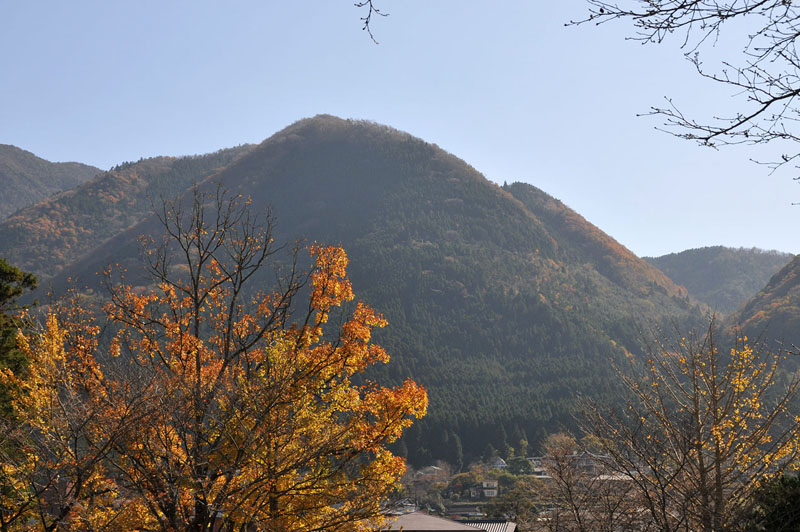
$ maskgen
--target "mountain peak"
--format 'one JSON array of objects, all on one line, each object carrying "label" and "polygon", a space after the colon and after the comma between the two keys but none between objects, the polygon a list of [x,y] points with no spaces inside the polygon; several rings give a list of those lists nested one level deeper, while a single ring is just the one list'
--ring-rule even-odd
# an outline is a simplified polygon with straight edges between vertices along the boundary
[{"label": "mountain peak", "polygon": [[[392,383],[413,377],[430,391],[430,411],[408,449],[434,449],[442,430],[460,435],[466,453],[480,454],[493,431],[479,429],[499,424],[528,433],[534,442],[538,432],[572,424],[571,410],[576,389],[595,398],[614,396],[613,360],[643,352],[640,329],[659,323],[684,324],[698,315],[697,307],[684,290],[559,201],[532,186],[518,183],[504,189],[489,181],[466,162],[417,137],[373,122],[322,115],[298,121],[214,171],[194,174],[203,189],[221,187],[250,198],[256,210],[272,209],[276,242],[315,241],[342,245],[350,258],[349,274],[357,295],[386,316],[390,325],[376,334],[376,340],[392,354],[392,361],[372,376]],[[119,199],[115,205],[91,201],[59,210],[43,239],[63,229],[86,245],[83,260],[71,260],[52,282],[59,288],[69,276],[79,284],[98,282],[95,273],[114,263],[127,270],[126,280],[143,284],[137,237],[143,233],[158,236],[158,221],[143,214],[133,226],[119,227],[111,216],[125,201],[125,193],[113,194],[132,174],[122,172],[109,175],[103,197]],[[52,263],[52,241],[29,263]],[[114,226],[118,229],[109,239],[83,238]],[[38,247],[18,242],[17,248],[29,253]],[[256,283],[267,288],[271,280],[267,274]],[[133,221],[135,209],[126,209],[126,223]],[[106,210],[102,217],[93,216],[99,204]],[[0,244],[7,231],[0,227]]]}]

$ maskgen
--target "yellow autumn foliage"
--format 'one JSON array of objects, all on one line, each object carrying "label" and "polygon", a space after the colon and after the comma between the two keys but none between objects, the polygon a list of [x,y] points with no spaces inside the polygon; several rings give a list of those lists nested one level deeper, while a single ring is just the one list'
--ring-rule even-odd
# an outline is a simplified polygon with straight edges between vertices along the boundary
[{"label": "yellow autumn foliage", "polygon": [[74,301],[52,308],[41,331],[22,338],[20,344],[31,361],[30,374],[18,384],[13,403],[24,431],[14,441],[15,455],[0,468],[4,482],[18,494],[12,503],[0,503],[0,514],[10,529],[23,529],[31,523],[69,530],[198,530],[225,529],[315,531],[365,530],[381,521],[381,503],[395,488],[405,469],[404,461],[386,449],[428,408],[425,389],[410,380],[391,389],[355,376],[374,364],[389,361],[387,351],[371,343],[372,331],[387,321],[363,302],[358,302],[337,330],[328,325],[330,314],[355,297],[346,275],[347,257],[343,248],[313,245],[305,315],[295,316],[303,276],[291,276],[288,283],[271,292],[245,293],[242,289],[251,272],[270,256],[272,238],[230,214],[241,207],[235,202],[226,203],[217,224],[206,224],[201,214],[205,202],[196,196],[189,224],[173,227],[179,245],[191,250],[185,275],[172,278],[161,265],[166,256],[155,253],[151,269],[157,279],[152,291],[114,283],[104,314],[112,338],[104,342],[88,311]]}]

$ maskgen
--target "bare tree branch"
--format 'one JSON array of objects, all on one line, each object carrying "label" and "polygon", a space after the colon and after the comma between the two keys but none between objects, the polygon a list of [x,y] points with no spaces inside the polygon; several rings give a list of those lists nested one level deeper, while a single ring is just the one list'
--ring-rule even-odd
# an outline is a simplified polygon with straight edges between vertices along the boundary
[{"label": "bare tree branch", "polygon": [[[667,107],[653,107],[651,113],[665,118],[663,130],[678,137],[714,148],[731,145],[758,145],[774,142],[783,145],[789,143],[785,153],[776,160],[763,162],[774,171],[795,159],[800,153],[798,146],[800,111],[797,98],[800,93],[800,73],[797,40],[800,35],[800,8],[793,2],[785,0],[631,0],[624,2],[609,2],[601,0],[587,0],[590,6],[588,17],[569,24],[601,24],[620,19],[631,20],[635,32],[628,38],[646,44],[659,44],[674,35],[678,37],[686,57],[694,66],[699,75],[728,89],[739,98],[739,110],[730,115],[713,115],[709,117],[688,117],[669,98]],[[710,69],[701,61],[709,47],[717,44],[724,31],[725,37],[738,37],[741,49],[738,58],[731,58]]]},{"label": "bare tree branch", "polygon": [[363,1],[355,2],[354,6],[358,8],[367,8],[367,14],[360,19],[363,23],[362,30],[366,30],[370,38],[375,44],[380,44],[375,38],[372,32],[371,26],[373,14],[374,15],[385,17],[389,16],[389,14],[382,11],[376,7],[373,0],[367,0]]}]

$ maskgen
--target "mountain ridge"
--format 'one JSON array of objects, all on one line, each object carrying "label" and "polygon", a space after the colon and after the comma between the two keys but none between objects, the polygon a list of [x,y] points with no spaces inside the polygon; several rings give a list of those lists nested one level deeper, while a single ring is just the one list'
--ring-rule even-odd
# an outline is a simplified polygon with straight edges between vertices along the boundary
[{"label": "mountain ridge", "polygon": [[53,163],[35,155],[27,150],[8,144],[0,144],[0,185],[3,189],[3,194],[0,198],[0,220],[4,219],[20,209],[55,193],[72,188],[101,172],[99,168],[76,162],[65,162]]},{"label": "mountain ridge", "polygon": [[120,231],[136,224],[152,212],[152,201],[163,195],[170,197],[181,192],[194,181],[203,179],[247,151],[250,146],[242,146],[200,156],[174,157],[156,157],[118,165],[106,172],[102,172],[73,188],[50,196],[34,204],[19,210],[0,223],[0,255],[24,270],[33,272],[45,281],[67,266],[95,249]]},{"label": "mountain ridge", "polygon": [[[405,439],[414,464],[447,457],[447,441],[458,435],[468,456],[478,456],[488,443],[497,448],[518,443],[497,441],[501,434],[522,435],[533,444],[549,432],[572,424],[577,391],[599,399],[612,399],[617,385],[611,363],[644,354],[640,331],[668,322],[686,324],[700,320],[704,309],[655,267],[646,263],[563,204],[529,184],[495,185],[464,161],[419,138],[386,126],[323,115],[293,123],[201,180],[200,190],[214,190],[219,183],[232,194],[243,194],[257,209],[271,208],[277,222],[275,238],[278,242],[315,241],[343,245],[351,260],[349,270],[356,294],[383,314],[390,323],[374,337],[392,356],[392,362],[370,374],[385,384],[412,377],[428,388],[431,401],[428,416],[413,427]],[[151,216],[123,229],[54,275],[53,284],[59,290],[72,281],[98,288],[98,272],[115,263],[133,284],[142,283],[138,234],[157,234],[158,224]],[[264,273],[259,286],[270,282]]]},{"label": "mountain ridge", "polygon": [[[229,166],[206,178],[199,186],[209,191],[220,183],[233,194],[242,193],[259,207],[270,205],[277,220],[277,241],[291,242],[298,238],[343,245],[351,259],[350,276],[357,294],[386,316],[390,325],[375,337],[394,356],[391,364],[375,371],[375,377],[390,382],[413,376],[431,391],[430,416],[408,435],[413,459],[421,462],[445,453],[435,447],[444,434],[459,434],[467,453],[479,454],[487,443],[497,444],[480,427],[503,425],[506,433],[527,432],[533,441],[542,437],[544,428],[570,423],[575,389],[606,396],[614,387],[610,360],[642,352],[639,333],[645,322],[672,319],[688,321],[702,313],[683,289],[565,206],[530,185],[515,184],[505,189],[489,181],[467,163],[427,142],[395,129],[370,123],[322,116],[296,122],[268,138]],[[116,262],[136,282],[135,234],[156,230],[157,223],[147,220],[117,236],[84,261],[59,275],[75,279]]]},{"label": "mountain ridge", "polygon": [[722,246],[712,246],[687,250],[658,257],[644,257],[645,260],[658,267],[676,283],[686,287],[690,294],[716,311],[726,315],[731,314],[765,287],[770,278],[792,259],[793,255],[772,250],[763,250],[756,248],[730,248]]},{"label": "mountain ridge", "polygon": [[749,300],[728,319],[732,325],[739,327],[744,334],[751,338],[759,338],[764,341],[767,349],[777,349],[797,353],[800,345],[800,254],[769,279],[765,287]]}]

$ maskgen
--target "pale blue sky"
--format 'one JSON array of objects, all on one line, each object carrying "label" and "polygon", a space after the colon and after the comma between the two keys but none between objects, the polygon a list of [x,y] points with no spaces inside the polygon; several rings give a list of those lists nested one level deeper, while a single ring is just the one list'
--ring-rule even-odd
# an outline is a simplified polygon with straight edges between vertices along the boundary
[{"label": "pale blue sky", "polygon": [[631,29],[623,24],[564,28],[564,22],[582,15],[583,0],[496,2],[475,0],[377,0],[390,17],[376,19],[372,27],[381,45],[374,45],[360,28],[360,13],[351,0],[246,0],[26,1],[0,0],[0,142],[17,145],[51,161],[75,160],[107,168],[120,162],[152,156],[203,153],[243,143],[259,142],[297,119],[321,113],[378,121],[412,133],[463,158],[495,182],[526,181],[559,198],[639,255],[655,255],[713,244],[800,251],[795,231],[800,212],[800,191],[790,171],[771,174],[748,160],[753,154],[735,148],[714,152],[655,131],[658,119],[635,117],[668,95],[691,111],[722,112],[732,99],[699,80],[676,46],[646,47],[623,39]]}]

